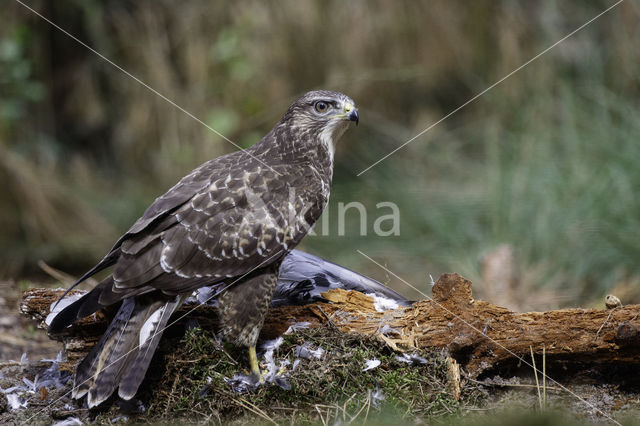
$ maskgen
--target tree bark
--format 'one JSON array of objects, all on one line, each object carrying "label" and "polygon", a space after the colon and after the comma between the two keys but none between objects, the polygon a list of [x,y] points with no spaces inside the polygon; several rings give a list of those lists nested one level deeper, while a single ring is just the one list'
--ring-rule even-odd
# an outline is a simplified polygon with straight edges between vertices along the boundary
[{"label": "tree bark", "polygon": [[[517,313],[484,301],[477,301],[472,298],[471,282],[456,274],[443,274],[432,288],[433,299],[415,302],[412,307],[380,312],[376,310],[373,299],[365,294],[350,291],[332,290],[324,295],[330,303],[319,303],[303,306],[290,306],[271,309],[264,326],[261,337],[267,339],[280,335],[293,323],[306,321],[313,327],[330,326],[342,331],[374,336],[384,341],[394,350],[445,348],[470,378],[516,362],[521,358],[530,359],[530,349],[540,355],[544,349],[548,360],[581,365],[588,364],[590,369],[623,364],[637,366],[640,362],[640,305],[630,305],[608,310],[574,308],[542,312]],[[51,337],[63,342],[70,364],[79,361],[100,337],[112,312],[102,312],[83,319],[60,335]],[[63,290],[32,289],[24,292],[20,312],[39,321],[42,328],[50,306],[61,294]],[[176,314],[176,318],[190,311],[187,317],[178,321],[178,325],[195,320],[204,328],[216,328],[215,307],[186,304]]]}]

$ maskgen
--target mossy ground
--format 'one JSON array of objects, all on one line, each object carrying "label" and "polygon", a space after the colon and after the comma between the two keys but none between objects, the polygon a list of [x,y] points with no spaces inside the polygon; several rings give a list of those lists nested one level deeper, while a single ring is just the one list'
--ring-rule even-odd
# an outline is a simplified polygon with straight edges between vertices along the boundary
[{"label": "mossy ground", "polygon": [[[329,328],[300,330],[284,337],[284,341],[274,355],[276,363],[287,360],[291,363],[286,372],[291,387],[287,390],[273,384],[266,384],[246,393],[235,392],[225,380],[237,373],[247,373],[247,351],[240,348],[218,346],[211,332],[195,329],[188,332],[175,351],[165,357],[163,374],[151,379],[146,388],[151,391],[145,402],[148,408],[143,417],[145,421],[176,421],[248,424],[260,423],[333,424],[389,424],[395,422],[450,424],[537,424],[560,425],[612,421],[606,415],[593,411],[598,405],[623,424],[637,424],[638,394],[621,392],[615,386],[600,384],[589,385],[567,384],[574,392],[588,400],[591,406],[587,406],[566,392],[550,392],[545,410],[540,410],[536,388],[525,384],[534,381],[525,379],[514,386],[496,386],[463,379],[462,396],[456,401],[450,393],[445,353],[441,351],[417,352],[427,363],[414,365],[396,360],[396,353],[376,338],[344,333]],[[298,356],[295,348],[304,344],[325,350],[324,357],[307,359]],[[614,410],[605,402],[610,400],[627,401],[625,406]],[[377,368],[365,372],[366,360],[380,360]],[[299,361],[297,368],[291,369],[295,360]]]},{"label": "mossy ground", "polygon": [[[483,425],[538,424],[557,425],[593,423],[611,423],[613,418],[625,425],[639,424],[640,393],[604,383],[573,383],[568,379],[563,382],[571,392],[548,387],[545,409],[541,410],[534,379],[525,375],[502,380],[497,377],[483,383],[463,378],[462,397],[457,401],[450,395],[445,353],[439,351],[418,353],[427,363],[412,365],[397,360],[395,353],[379,340],[329,329],[304,329],[287,336],[274,355],[276,363],[287,360],[291,363],[285,373],[291,389],[284,389],[274,384],[265,384],[245,393],[235,392],[226,380],[237,373],[247,373],[247,350],[232,347],[220,348],[211,332],[195,328],[187,332],[166,336],[138,394],[139,401],[124,405],[114,397],[98,409],[87,411],[80,402],[69,399],[69,387],[51,391],[46,399],[41,399],[40,394],[26,395],[29,409],[3,412],[0,416],[1,424],[46,424],[69,417],[76,417],[97,424],[111,424],[115,422],[170,424],[182,423],[247,424],[390,424],[394,423]],[[27,366],[5,366],[3,389],[21,383],[23,377],[34,378],[43,367],[40,362]],[[304,343],[313,349],[320,347],[325,350],[324,357],[307,359],[298,356],[296,348]],[[366,360],[379,359],[380,366],[365,372]]]},{"label": "mossy ground", "polygon": [[[252,420],[306,423],[360,420],[384,415],[405,417],[444,416],[459,413],[461,408],[468,405],[481,406],[485,395],[476,387],[467,385],[459,401],[454,400],[448,390],[447,368],[444,355],[439,352],[419,353],[428,361],[424,364],[412,365],[396,360],[396,354],[383,343],[375,339],[323,329],[306,329],[284,337],[284,341],[274,355],[277,362],[287,359],[291,363],[287,371],[291,389],[286,390],[274,384],[265,384],[247,393],[234,392],[225,380],[238,372],[245,372],[248,364],[245,350],[234,348],[219,349],[211,333],[194,328],[184,337],[177,352],[167,356],[166,369],[156,385],[151,385],[155,390],[146,415],[159,419],[176,418],[222,422]],[[296,356],[296,347],[305,343],[314,348],[321,347],[326,351],[321,359],[306,359]],[[381,362],[377,368],[363,372],[366,360],[377,359]],[[297,368],[290,369],[296,359],[300,361]]]}]

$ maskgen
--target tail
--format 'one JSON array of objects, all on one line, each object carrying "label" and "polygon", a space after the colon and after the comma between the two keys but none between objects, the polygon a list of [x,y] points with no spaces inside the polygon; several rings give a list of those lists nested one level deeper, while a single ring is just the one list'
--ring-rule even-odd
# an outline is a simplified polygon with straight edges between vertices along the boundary
[{"label": "tail", "polygon": [[119,310],[101,339],[77,368],[74,380],[73,398],[81,398],[86,395],[89,408],[95,407],[110,397],[116,388],[120,388],[117,395],[126,400],[133,398],[144,378],[150,362],[157,347],[163,332],[172,314],[187,298],[183,295],[167,301],[161,300],[145,302],[147,298],[137,298],[131,297],[124,300]]}]

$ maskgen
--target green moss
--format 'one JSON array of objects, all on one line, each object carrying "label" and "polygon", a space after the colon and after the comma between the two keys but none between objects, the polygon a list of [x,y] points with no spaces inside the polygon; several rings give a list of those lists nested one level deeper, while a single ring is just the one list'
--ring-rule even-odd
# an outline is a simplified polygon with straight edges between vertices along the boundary
[{"label": "green moss", "polygon": [[[411,365],[396,360],[396,354],[378,340],[329,330],[309,329],[285,337],[283,343],[275,354],[276,362],[287,360],[291,363],[286,374],[292,387],[288,391],[274,384],[266,384],[249,393],[234,393],[225,380],[237,373],[247,373],[248,362],[245,349],[231,347],[223,349],[216,344],[212,334],[195,328],[189,332],[182,341],[177,352],[168,357],[167,368],[151,403],[154,413],[164,416],[178,417],[187,416],[194,420],[194,412],[203,419],[215,419],[225,422],[236,420],[241,422],[249,415],[253,421],[260,418],[301,423],[315,423],[321,418],[337,420],[382,413],[400,413],[404,416],[431,415],[438,416],[459,412],[464,402],[479,397],[476,389],[469,386],[461,401],[456,401],[447,393],[447,377],[444,356],[437,352],[419,354],[428,360],[427,364]],[[305,343],[314,348],[321,347],[326,351],[322,359],[305,359],[296,357],[296,347]],[[381,360],[380,366],[372,370],[363,372],[367,359]],[[376,391],[384,396],[383,401],[373,397]],[[300,360],[297,369],[290,370],[295,360]]]}]

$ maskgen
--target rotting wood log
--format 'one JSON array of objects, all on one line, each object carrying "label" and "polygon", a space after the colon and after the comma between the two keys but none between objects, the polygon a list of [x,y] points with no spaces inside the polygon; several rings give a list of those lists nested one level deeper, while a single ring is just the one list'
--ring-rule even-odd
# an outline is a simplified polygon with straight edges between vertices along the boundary
[{"label": "rotting wood log", "polygon": [[[270,309],[261,337],[267,339],[280,335],[293,323],[307,321],[312,327],[331,326],[342,331],[374,336],[384,341],[394,350],[445,348],[470,378],[521,357],[527,359],[531,347],[537,355],[545,348],[547,359],[560,359],[568,362],[587,363],[594,369],[599,365],[640,365],[640,305],[628,305],[609,310],[575,308],[541,312],[516,313],[490,303],[472,299],[471,282],[456,274],[443,274],[432,288],[433,299],[416,302],[412,307],[378,312],[371,297],[357,292],[338,290],[332,290],[323,296],[330,302]],[[79,321],[62,335],[51,337],[63,342],[70,363],[79,360],[97,340],[106,327],[108,318],[114,312],[102,312]],[[61,294],[63,290],[31,289],[24,292],[20,312],[39,321],[42,328],[50,306]],[[186,304],[175,314],[178,319],[190,311],[189,315],[179,320],[178,324],[195,320],[204,328],[216,328],[215,307]]]}]

